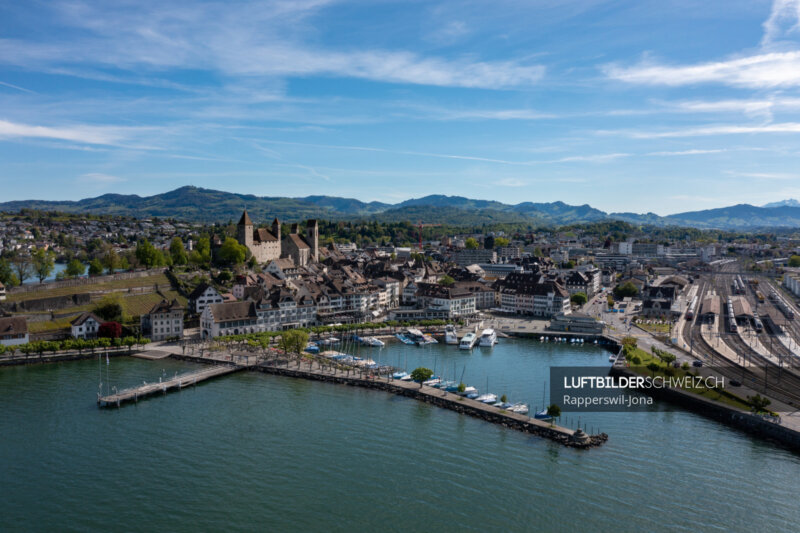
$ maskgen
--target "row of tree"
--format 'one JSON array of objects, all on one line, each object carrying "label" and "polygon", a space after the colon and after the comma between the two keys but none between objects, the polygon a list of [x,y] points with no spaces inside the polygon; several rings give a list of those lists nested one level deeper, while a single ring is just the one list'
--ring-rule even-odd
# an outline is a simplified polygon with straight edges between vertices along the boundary
[{"label": "row of tree", "polygon": [[108,349],[114,347],[118,348],[124,346],[130,350],[135,346],[143,346],[151,342],[148,338],[128,336],[112,338],[108,337],[102,337],[94,339],[69,339],[57,341],[35,341],[19,345],[12,345],[8,346],[0,344],[0,355],[7,354],[13,355],[18,352],[28,355],[34,353],[41,355],[47,352],[54,353],[59,351],[76,350],[80,353],[87,350],[93,352],[97,349]]}]

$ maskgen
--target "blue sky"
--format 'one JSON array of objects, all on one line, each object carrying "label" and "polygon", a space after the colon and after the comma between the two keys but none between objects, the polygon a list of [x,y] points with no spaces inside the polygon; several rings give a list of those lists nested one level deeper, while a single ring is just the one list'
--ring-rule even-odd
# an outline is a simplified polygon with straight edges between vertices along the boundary
[{"label": "blue sky", "polygon": [[0,2],[0,199],[78,199],[112,192],[148,195],[190,185],[268,196],[334,195],[391,202],[431,194],[450,194],[508,202],[560,200],[615,211],[670,213],[742,203],[759,204],[800,195],[800,0],[654,1],[380,1],[182,2],[178,1],[48,2]]}]

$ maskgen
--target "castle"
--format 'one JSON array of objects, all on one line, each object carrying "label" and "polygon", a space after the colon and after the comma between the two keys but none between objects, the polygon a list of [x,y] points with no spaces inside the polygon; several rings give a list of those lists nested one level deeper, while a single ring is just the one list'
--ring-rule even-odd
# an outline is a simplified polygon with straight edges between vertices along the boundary
[{"label": "castle", "polygon": [[292,224],[289,235],[281,240],[281,225],[277,217],[272,221],[271,231],[265,228],[255,228],[253,223],[245,209],[237,225],[237,239],[239,243],[247,247],[259,263],[265,263],[275,259],[284,258],[291,258],[296,266],[304,266],[312,262],[317,262],[319,258],[318,250],[319,246],[319,228],[316,220],[307,220],[305,238],[299,234],[299,227],[297,223]]}]

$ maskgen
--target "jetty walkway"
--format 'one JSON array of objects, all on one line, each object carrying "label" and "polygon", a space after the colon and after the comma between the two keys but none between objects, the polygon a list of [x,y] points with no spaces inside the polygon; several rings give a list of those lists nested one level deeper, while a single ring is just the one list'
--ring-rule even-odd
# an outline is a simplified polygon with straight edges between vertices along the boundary
[{"label": "jetty walkway", "polygon": [[247,368],[244,365],[228,365],[216,365],[175,376],[174,378],[156,383],[146,383],[140,386],[122,390],[106,396],[98,395],[97,403],[102,407],[113,406],[119,407],[123,403],[134,401],[159,393],[165,394],[171,390],[178,390],[220,376],[232,373]]}]

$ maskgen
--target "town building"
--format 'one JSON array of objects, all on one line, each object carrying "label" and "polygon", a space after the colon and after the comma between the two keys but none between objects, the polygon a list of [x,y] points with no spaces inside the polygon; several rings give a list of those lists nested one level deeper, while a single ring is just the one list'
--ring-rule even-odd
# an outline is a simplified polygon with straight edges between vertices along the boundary
[{"label": "town building", "polygon": [[253,223],[245,209],[237,225],[237,241],[248,249],[259,263],[263,263],[281,257],[281,242],[280,238],[281,234],[280,223],[276,217],[273,221],[271,231],[265,228],[255,228]]},{"label": "town building", "polygon": [[206,282],[201,282],[192,292],[188,298],[188,303],[190,311],[200,315],[208,305],[215,303],[222,303],[224,300],[223,296],[213,287]]},{"label": "town building", "polygon": [[29,342],[29,336],[27,324],[27,320],[23,317],[0,317],[0,344],[7,346],[11,346],[25,344]]},{"label": "town building", "polygon": [[97,337],[100,325],[104,322],[102,319],[93,313],[89,312],[84,312],[71,321],[71,337],[78,339],[93,339]]},{"label": "town building", "polygon": [[2,301],[6,300],[6,290],[4,285],[1,281],[0,284],[0,301]]},{"label": "town building", "polygon": [[154,341],[159,341],[174,338],[183,338],[184,334],[184,309],[177,300],[169,301],[164,299],[152,307],[148,313],[144,314],[140,317],[140,323],[142,335],[149,338]]},{"label": "town building", "polygon": [[549,279],[539,273],[516,273],[508,275],[504,280],[496,282],[495,286],[499,294],[501,311],[509,313],[534,316],[548,318],[560,313],[568,314],[571,310],[570,305],[570,296],[567,290],[557,281]]},{"label": "town building", "polygon": [[575,333],[602,334],[605,326],[603,322],[597,320],[593,317],[580,313],[563,314],[559,313],[552,318],[548,328],[549,330]]},{"label": "town building", "polygon": [[447,319],[454,319],[472,316],[476,314],[476,299],[474,294],[465,288],[460,288],[455,286],[449,287],[432,283],[419,283],[416,298],[418,308],[446,312]]},{"label": "town building", "polygon": [[468,265],[475,264],[495,263],[497,260],[497,253],[493,250],[488,250],[478,248],[480,249],[462,249],[455,253],[455,260],[456,264],[463,267]]}]

